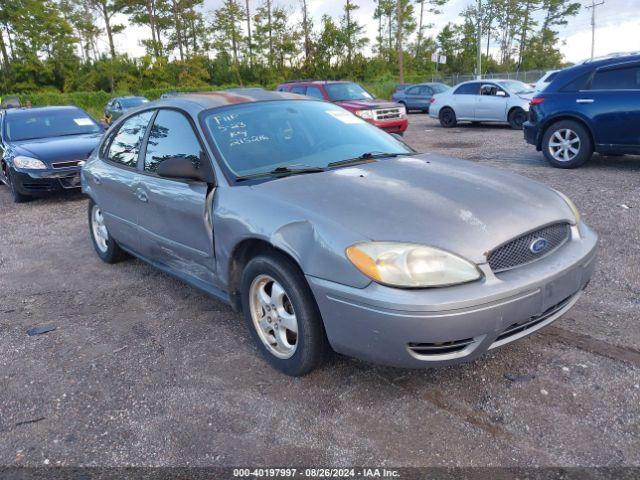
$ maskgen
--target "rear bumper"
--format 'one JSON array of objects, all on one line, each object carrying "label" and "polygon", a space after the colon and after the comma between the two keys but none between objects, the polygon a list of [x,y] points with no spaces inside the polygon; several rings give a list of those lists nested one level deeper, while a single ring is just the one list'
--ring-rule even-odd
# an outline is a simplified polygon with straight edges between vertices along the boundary
[{"label": "rear bumper", "polygon": [[525,141],[530,144],[535,146],[539,149],[540,142],[539,139],[539,128],[537,124],[533,124],[528,121],[523,124],[523,132]]},{"label": "rear bumper", "polygon": [[19,193],[26,195],[37,195],[76,189],[81,188],[80,179],[80,167],[72,167],[61,169],[33,170],[15,169],[12,177],[14,186]]},{"label": "rear bumper", "polygon": [[580,232],[574,227],[573,238],[553,254],[534,263],[494,275],[486,264],[481,266],[485,276],[484,280],[468,284],[438,289],[411,290],[395,289],[372,283],[362,290],[311,277],[307,278],[317,301],[331,346],[338,352],[373,362],[400,367],[417,368],[452,364],[473,360],[489,350],[523,337],[551,323],[571,308],[590,279],[595,265],[597,237],[587,226],[581,224]]}]

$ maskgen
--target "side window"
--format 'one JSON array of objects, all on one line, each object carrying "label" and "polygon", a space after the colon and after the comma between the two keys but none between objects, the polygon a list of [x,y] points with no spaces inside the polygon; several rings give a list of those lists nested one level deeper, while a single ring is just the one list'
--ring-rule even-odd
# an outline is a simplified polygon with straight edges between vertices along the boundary
[{"label": "side window", "polygon": [[322,92],[319,87],[313,86],[308,86],[306,91],[306,95],[312,97],[322,99],[324,99]]},{"label": "side window", "polygon": [[144,162],[144,171],[155,172],[162,161],[170,158],[181,157],[190,159],[196,168],[200,167],[201,160],[204,155],[201,145],[190,123],[182,113],[172,110],[160,110],[156,117],[149,135]]},{"label": "side window", "polygon": [[592,83],[591,90],[633,90],[640,89],[640,66],[635,66],[633,67],[619,68],[596,71]]},{"label": "side window", "polygon": [[306,87],[304,86],[294,86],[291,88],[291,92],[297,94],[302,94],[304,95],[306,91]]},{"label": "side window", "polygon": [[431,88],[427,86],[422,86],[421,89],[420,94],[424,96],[432,96],[433,94],[433,92]]},{"label": "side window", "polygon": [[154,112],[152,111],[147,111],[128,118],[120,127],[113,137],[113,140],[109,147],[106,157],[109,161],[134,168],[136,167],[141,144],[143,138],[150,120]]},{"label": "side window", "polygon": [[278,87],[277,91],[283,92],[287,92],[288,91],[288,87],[284,85]]},{"label": "side window", "polygon": [[464,84],[459,87],[455,90],[454,94],[459,95],[477,95],[479,94],[480,86],[482,84],[476,83],[467,83],[469,84]]},{"label": "side window", "polygon": [[582,75],[581,75],[563,87],[562,87],[561,91],[566,92],[576,92],[588,88],[592,76],[592,72],[588,72]]},{"label": "side window", "polygon": [[412,87],[407,89],[406,88],[405,93],[408,95],[418,95],[419,93],[419,87]]}]

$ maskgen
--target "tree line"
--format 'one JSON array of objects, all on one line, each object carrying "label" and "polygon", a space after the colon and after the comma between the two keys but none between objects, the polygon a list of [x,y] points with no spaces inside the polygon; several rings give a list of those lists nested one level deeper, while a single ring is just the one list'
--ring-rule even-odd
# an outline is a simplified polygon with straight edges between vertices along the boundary
[{"label": "tree line", "polygon": [[[271,85],[287,78],[348,78],[367,81],[386,79],[417,79],[432,75],[437,68],[441,74],[474,72],[479,40],[483,57],[483,72],[556,68],[563,63],[559,48],[558,29],[578,13],[581,4],[567,0],[483,0],[480,11],[474,0],[435,36],[429,34],[436,19],[448,5],[446,0],[368,0],[374,3],[375,38],[369,38],[357,13],[366,0],[344,0],[340,13],[313,18],[310,12],[310,0],[224,0],[218,8],[206,11],[202,0],[3,0],[0,4],[0,92],[73,91],[134,91],[145,88],[196,87],[211,85]],[[143,26],[149,35],[142,41],[146,54],[139,58],[132,58],[116,47],[118,38],[126,40],[128,25]],[[431,60],[434,51],[446,55],[446,64],[438,66]],[[482,26],[483,37],[478,38],[478,23]]]}]

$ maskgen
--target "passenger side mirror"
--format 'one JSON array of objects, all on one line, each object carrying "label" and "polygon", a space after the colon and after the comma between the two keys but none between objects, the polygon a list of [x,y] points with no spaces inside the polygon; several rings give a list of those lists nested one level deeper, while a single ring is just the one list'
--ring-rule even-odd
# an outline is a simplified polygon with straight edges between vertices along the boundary
[{"label": "passenger side mirror", "polygon": [[495,94],[496,96],[501,97],[506,97],[507,95],[505,91],[501,90],[497,90]]},{"label": "passenger side mirror", "polygon": [[185,157],[171,157],[160,162],[157,168],[156,173],[161,177],[179,179],[184,179],[200,181],[207,183],[213,183],[212,175],[203,167],[196,168],[192,160]]}]

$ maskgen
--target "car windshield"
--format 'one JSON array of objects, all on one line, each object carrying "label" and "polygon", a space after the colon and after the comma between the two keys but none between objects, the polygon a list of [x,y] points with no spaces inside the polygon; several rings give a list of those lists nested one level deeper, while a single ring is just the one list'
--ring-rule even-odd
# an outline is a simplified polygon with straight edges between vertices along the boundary
[{"label": "car windshield", "polygon": [[301,100],[283,100],[254,103],[210,110],[203,118],[204,127],[209,132],[227,167],[237,178],[270,172],[278,168],[327,168],[329,164],[359,157],[365,154],[393,154],[410,154],[415,152],[395,138],[340,107],[326,102]]},{"label": "car windshield", "polygon": [[430,87],[433,91],[435,93],[442,93],[452,88],[444,84],[431,84]]},{"label": "car windshield", "polygon": [[52,137],[98,133],[101,131],[101,127],[81,109],[66,109],[64,110],[23,110],[14,115],[7,116],[5,130],[8,140],[13,141],[27,140]]},{"label": "car windshield", "polygon": [[371,94],[358,84],[354,83],[330,83],[325,85],[325,89],[331,101],[341,101],[364,100],[370,100],[374,98]]},{"label": "car windshield", "polygon": [[500,86],[510,93],[515,94],[519,94],[534,93],[532,87],[522,82],[513,80],[509,80],[507,81],[503,81],[497,82]]},{"label": "car windshield", "polygon": [[125,108],[133,108],[141,105],[148,102],[148,99],[147,99],[143,97],[133,97],[131,98],[124,98],[120,100],[121,105]]}]

